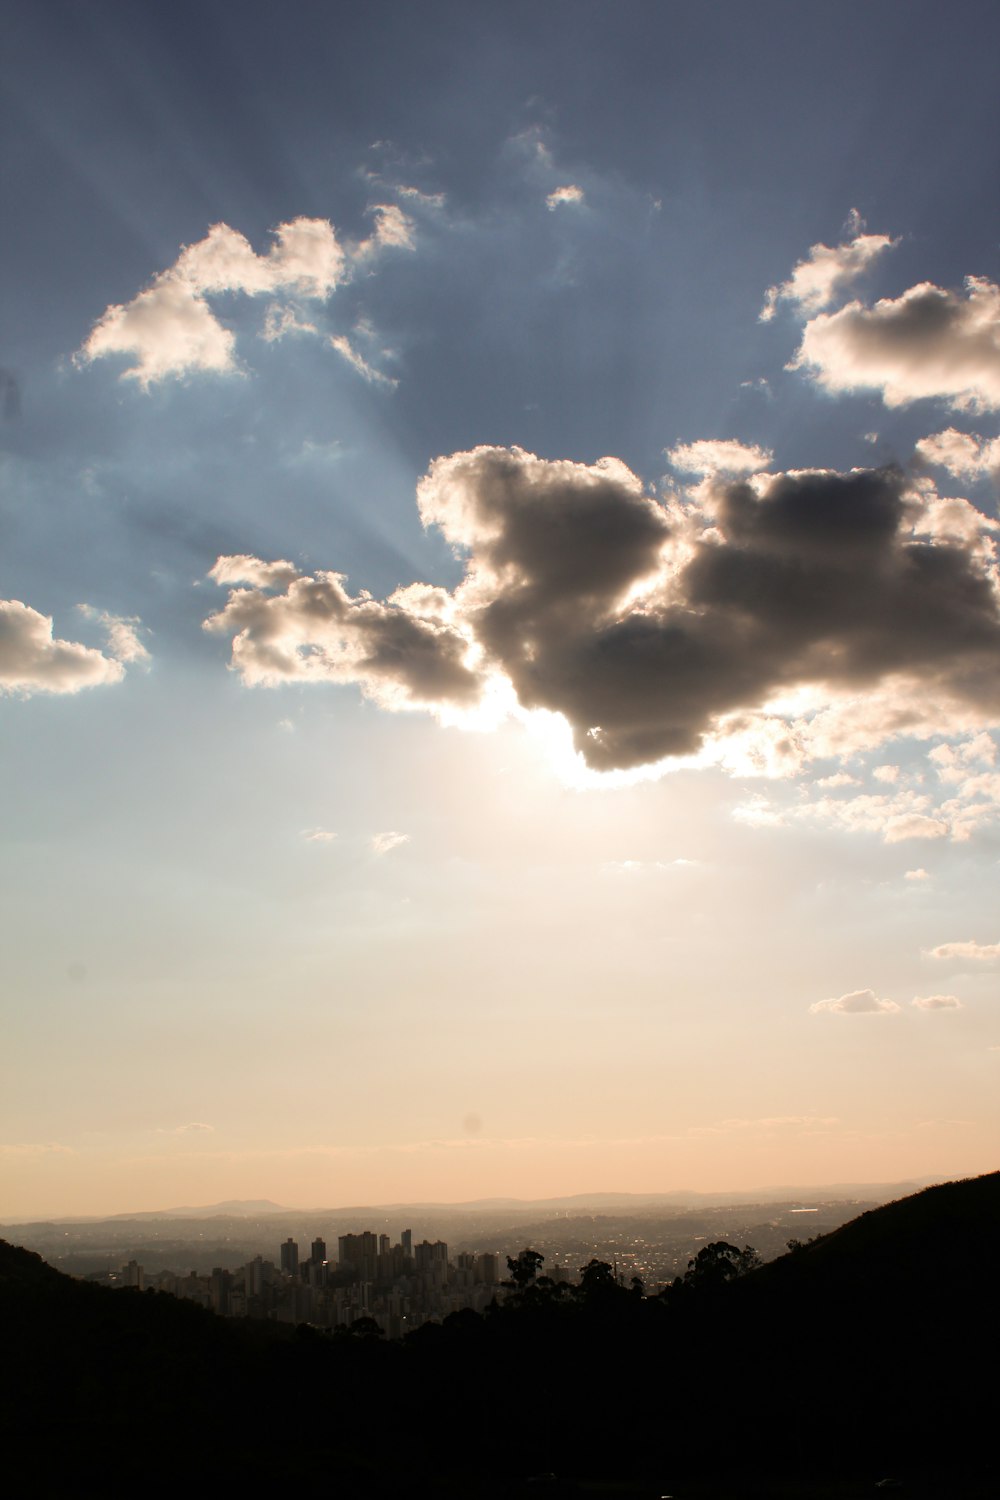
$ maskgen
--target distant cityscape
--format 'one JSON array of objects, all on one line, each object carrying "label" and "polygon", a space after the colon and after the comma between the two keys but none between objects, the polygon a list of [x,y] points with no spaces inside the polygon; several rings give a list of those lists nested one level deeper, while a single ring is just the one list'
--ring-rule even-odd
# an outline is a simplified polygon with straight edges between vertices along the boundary
[{"label": "distant cityscape", "polygon": [[675,1209],[658,1205],[626,1212],[538,1212],[538,1208],[462,1211],[455,1208],[413,1214],[419,1229],[406,1228],[393,1237],[384,1210],[374,1213],[379,1228],[357,1231],[346,1214],[307,1216],[284,1211],[243,1217],[230,1214],[201,1219],[161,1217],[22,1226],[18,1239],[73,1275],[115,1289],[156,1290],[193,1301],[223,1317],[310,1325],[322,1330],[353,1329],[365,1319],[391,1339],[466,1308],[479,1312],[505,1294],[506,1260],[529,1246],[544,1257],[540,1275],[575,1284],[588,1261],[603,1260],[625,1286],[638,1279],[649,1296],[659,1293],[709,1240],[753,1246],[765,1260],[783,1253],[789,1240],[828,1231],[871,1205],[871,1201],[827,1200],[806,1205],[799,1202]]},{"label": "distant cityscape", "polygon": [[0,1239],[24,1246],[70,1276],[118,1290],[158,1291],[193,1302],[222,1317],[384,1335],[391,1340],[468,1308],[478,1313],[507,1296],[508,1261],[529,1248],[542,1257],[540,1276],[575,1285],[591,1261],[603,1262],[624,1287],[640,1281],[645,1296],[655,1296],[680,1275],[707,1242],[752,1247],[765,1262],[783,1254],[789,1243],[828,1233],[866,1210],[914,1192],[914,1183],[885,1183],[792,1188],[750,1201],[729,1193],[715,1196],[602,1194],[547,1200],[481,1200],[467,1203],[371,1205],[302,1211],[264,1200],[232,1200],[207,1206],[101,1217],[40,1220],[0,1226]]},{"label": "distant cityscape", "polygon": [[87,1279],[109,1286],[137,1290],[153,1289],[193,1301],[223,1317],[269,1319],[292,1324],[306,1323],[321,1329],[348,1328],[370,1319],[385,1336],[398,1339],[423,1324],[467,1308],[481,1312],[501,1290],[500,1259],[498,1252],[461,1252],[451,1262],[446,1242],[424,1240],[413,1245],[412,1230],[404,1229],[395,1245],[388,1235],[367,1231],[339,1236],[337,1260],[330,1260],[324,1238],[313,1239],[308,1257],[302,1258],[299,1245],[291,1236],[281,1244],[277,1263],[257,1255],[236,1272],[217,1266],[207,1275],[163,1270],[149,1277],[134,1258],[117,1272],[92,1273]]}]

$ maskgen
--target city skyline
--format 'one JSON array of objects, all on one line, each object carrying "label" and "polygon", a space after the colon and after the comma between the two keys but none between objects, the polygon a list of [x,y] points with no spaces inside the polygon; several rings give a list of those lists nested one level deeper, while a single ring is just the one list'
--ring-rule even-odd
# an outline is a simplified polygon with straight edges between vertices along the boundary
[{"label": "city skyline", "polygon": [[996,560],[1000,435],[1000,208],[983,188],[996,174],[995,13],[964,0],[947,32],[930,3],[856,13],[784,3],[509,4],[492,16],[446,0],[356,8],[217,4],[13,3],[2,69],[9,206],[0,373],[0,711],[4,781],[0,1219],[109,1214],[243,1198],[306,1203],[398,1203],[957,1178],[991,1170],[997,1150],[1000,605]]}]

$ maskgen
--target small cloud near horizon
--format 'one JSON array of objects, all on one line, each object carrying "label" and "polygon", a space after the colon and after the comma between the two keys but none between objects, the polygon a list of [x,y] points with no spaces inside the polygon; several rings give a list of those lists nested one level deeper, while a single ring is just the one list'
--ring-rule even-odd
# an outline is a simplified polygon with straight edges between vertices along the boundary
[{"label": "small cloud near horizon", "polygon": [[902,1008],[894,1000],[878,998],[870,988],[845,994],[838,998],[833,998],[815,1002],[809,1006],[810,1013],[830,1012],[844,1014],[881,1014],[899,1013]]},{"label": "small cloud near horizon", "polygon": [[410,841],[411,836],[406,833],[391,830],[374,834],[371,839],[371,846],[374,853],[379,856],[387,854],[400,847]]}]

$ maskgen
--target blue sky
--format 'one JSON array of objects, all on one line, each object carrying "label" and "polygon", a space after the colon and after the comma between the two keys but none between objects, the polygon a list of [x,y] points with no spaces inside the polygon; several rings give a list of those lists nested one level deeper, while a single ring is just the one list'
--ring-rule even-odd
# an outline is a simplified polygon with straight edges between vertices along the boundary
[{"label": "blue sky", "polygon": [[927,5],[651,4],[66,4],[5,6],[0,625],[5,940],[0,965],[7,1028],[0,1133],[10,1215],[141,1208],[246,1195],[304,1204],[617,1188],[740,1187],[986,1170],[996,1152],[999,629],[993,554],[1000,453],[1000,221],[995,8]]}]

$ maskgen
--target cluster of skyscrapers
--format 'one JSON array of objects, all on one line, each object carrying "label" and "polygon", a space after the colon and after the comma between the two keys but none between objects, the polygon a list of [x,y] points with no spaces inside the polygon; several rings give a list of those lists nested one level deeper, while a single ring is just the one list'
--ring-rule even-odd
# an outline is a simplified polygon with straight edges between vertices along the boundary
[{"label": "cluster of skyscrapers", "polygon": [[142,1289],[147,1285],[197,1302],[223,1316],[271,1319],[283,1322],[306,1323],[323,1329],[348,1328],[368,1318],[389,1337],[400,1337],[418,1326],[467,1307],[480,1311],[495,1297],[500,1281],[500,1256],[495,1253],[459,1253],[452,1263],[444,1241],[412,1243],[412,1232],[406,1229],[394,1245],[388,1235],[369,1231],[339,1236],[337,1260],[329,1260],[324,1239],[313,1239],[308,1257],[303,1260],[298,1243],[290,1237],[281,1245],[277,1264],[258,1255],[237,1272],[215,1267],[210,1276],[180,1276],[167,1271],[149,1279],[134,1260],[115,1279],[117,1284]]}]

